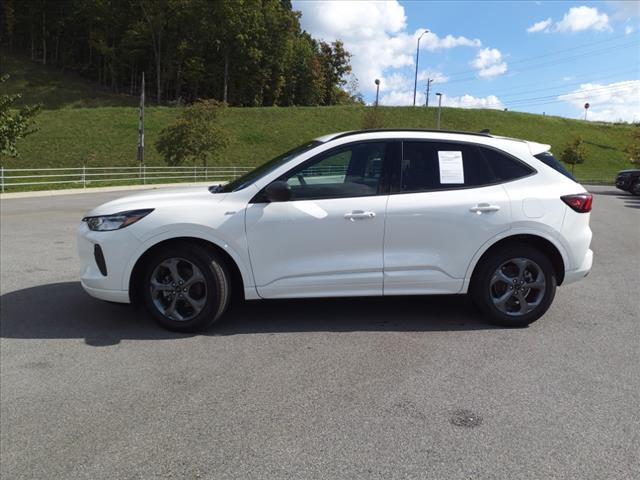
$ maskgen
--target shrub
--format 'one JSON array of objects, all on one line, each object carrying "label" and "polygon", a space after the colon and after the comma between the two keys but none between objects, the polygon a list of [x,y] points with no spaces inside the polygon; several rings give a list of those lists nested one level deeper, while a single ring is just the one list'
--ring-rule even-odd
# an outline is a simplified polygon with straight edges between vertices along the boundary
[{"label": "shrub", "polygon": [[383,128],[384,124],[379,110],[377,106],[366,108],[362,126],[363,129],[378,129]]},{"label": "shrub", "polygon": [[640,166],[640,126],[636,126],[632,134],[632,140],[627,149],[628,157],[630,162],[635,165]]},{"label": "shrub", "polygon": [[582,164],[586,159],[586,149],[582,137],[578,136],[569,144],[565,148],[562,152],[560,157],[561,161],[571,165],[571,170],[573,175],[574,169],[576,164]]},{"label": "shrub", "polygon": [[212,100],[199,100],[186,108],[176,121],[162,130],[155,146],[157,150],[164,158],[168,165],[179,165],[187,161],[191,161],[195,164],[202,160],[203,166],[207,166],[209,160],[218,156],[228,143],[228,136],[226,131],[220,124],[220,118],[225,108],[225,104]]}]

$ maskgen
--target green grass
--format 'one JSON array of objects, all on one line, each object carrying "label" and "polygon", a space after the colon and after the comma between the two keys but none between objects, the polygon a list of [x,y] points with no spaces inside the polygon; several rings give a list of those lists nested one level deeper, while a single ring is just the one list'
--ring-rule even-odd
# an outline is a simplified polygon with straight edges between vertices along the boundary
[{"label": "green grass", "polygon": [[[91,85],[76,77],[58,73],[27,62],[14,60],[8,67],[23,69],[10,72],[13,76],[11,88],[24,92],[24,103],[43,101],[46,107],[37,118],[38,132],[24,139],[19,145],[21,157],[2,160],[4,168],[30,168],[100,166],[136,166],[138,110],[135,106],[135,99],[96,91]],[[618,170],[630,167],[625,150],[631,139],[632,125],[599,123],[522,113],[490,110],[470,110],[442,108],[442,129],[477,131],[487,128],[494,134],[517,137],[549,144],[557,155],[577,134],[585,139],[588,157],[585,164],[576,166],[575,172],[580,180],[611,181]],[[231,143],[217,162],[222,165],[257,165],[282,152],[315,137],[332,132],[358,129],[362,126],[366,107],[334,107],[248,108],[229,108],[222,121],[230,133]],[[385,128],[434,128],[436,124],[436,108],[381,107],[380,112]],[[163,161],[153,147],[160,131],[180,113],[179,107],[147,107],[146,112],[146,164],[162,165]]]}]

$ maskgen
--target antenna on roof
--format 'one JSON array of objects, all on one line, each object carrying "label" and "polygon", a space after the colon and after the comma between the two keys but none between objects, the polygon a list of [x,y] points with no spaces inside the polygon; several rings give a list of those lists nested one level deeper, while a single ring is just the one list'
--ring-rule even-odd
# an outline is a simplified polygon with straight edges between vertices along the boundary
[{"label": "antenna on roof", "polygon": [[479,132],[480,133],[484,134],[488,134],[490,133],[490,129],[484,129]]}]

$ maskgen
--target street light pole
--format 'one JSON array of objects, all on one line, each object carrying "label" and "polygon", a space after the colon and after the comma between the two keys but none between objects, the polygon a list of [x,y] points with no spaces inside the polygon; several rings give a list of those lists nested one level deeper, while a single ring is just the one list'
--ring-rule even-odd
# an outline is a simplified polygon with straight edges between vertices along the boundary
[{"label": "street light pole", "polygon": [[416,61],[415,77],[414,84],[413,104],[414,108],[416,104],[417,80],[418,71],[419,53],[420,41],[421,39],[425,34],[430,32],[429,30],[425,30],[418,38],[417,40]]},{"label": "street light pole", "polygon": [[380,81],[379,79],[375,79],[376,89],[376,94],[375,107],[379,106],[378,105],[379,93],[379,89]]},{"label": "street light pole", "polygon": [[437,123],[437,127],[438,131],[440,129],[441,121],[441,107],[442,93],[436,93],[436,95],[438,98],[438,106]]}]

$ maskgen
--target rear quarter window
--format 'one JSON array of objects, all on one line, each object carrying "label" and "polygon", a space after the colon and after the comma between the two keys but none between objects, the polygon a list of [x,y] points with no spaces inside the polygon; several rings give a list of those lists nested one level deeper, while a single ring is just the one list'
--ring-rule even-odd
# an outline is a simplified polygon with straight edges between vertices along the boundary
[{"label": "rear quarter window", "polygon": [[535,171],[532,168],[520,161],[496,150],[484,147],[479,147],[480,152],[488,164],[497,182],[510,181],[530,175]]},{"label": "rear quarter window", "polygon": [[555,158],[551,152],[544,152],[533,156],[536,158],[568,178],[574,181],[576,181],[575,177],[568,171],[560,161]]}]

